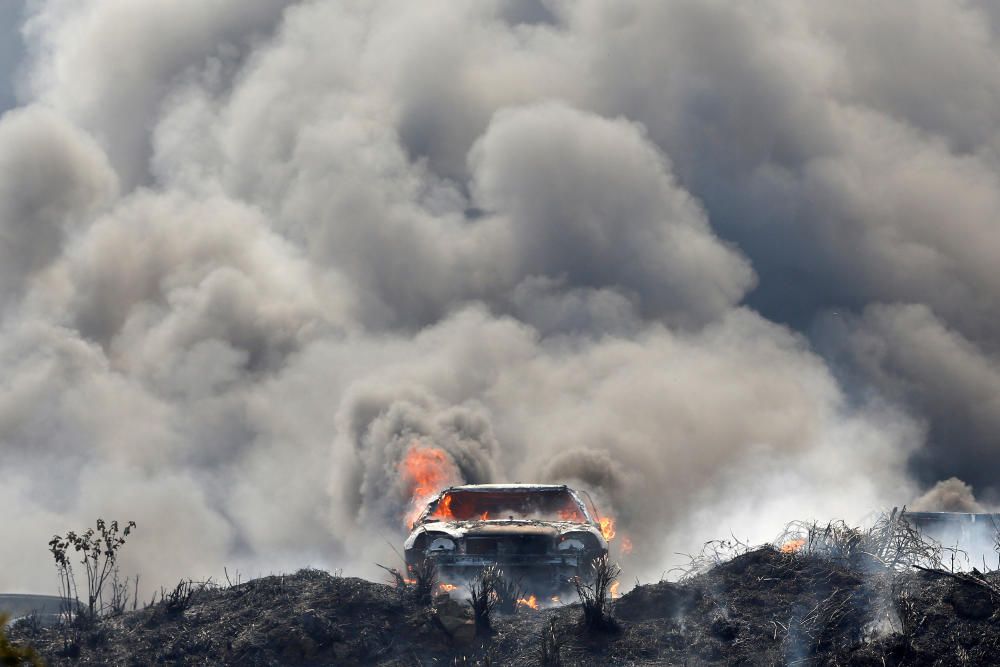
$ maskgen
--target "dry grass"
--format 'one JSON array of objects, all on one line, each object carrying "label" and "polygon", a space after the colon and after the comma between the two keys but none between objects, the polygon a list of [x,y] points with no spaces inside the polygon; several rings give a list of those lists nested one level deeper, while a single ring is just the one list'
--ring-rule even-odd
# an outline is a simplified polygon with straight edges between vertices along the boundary
[{"label": "dry grass", "polygon": [[794,550],[795,555],[820,557],[826,559],[857,564],[865,559],[869,559],[892,571],[902,571],[917,567],[937,569],[943,568],[947,555],[956,556],[957,550],[944,547],[939,543],[923,535],[915,526],[905,519],[905,508],[898,510],[894,508],[891,512],[884,514],[868,529],[849,526],[842,521],[832,521],[825,524],[796,521],[789,524],[774,545],[784,550],[785,545],[802,545]]},{"label": "dry grass", "polygon": [[558,633],[555,618],[550,618],[541,633],[541,639],[538,651],[538,662],[541,667],[562,667],[563,663],[562,658],[561,642]]},{"label": "dry grass", "polygon": [[728,539],[711,540],[705,543],[698,554],[678,553],[688,559],[689,563],[669,569],[669,573],[678,573],[678,579],[682,581],[689,580],[739,556],[749,553],[761,547],[752,545],[733,536]]}]

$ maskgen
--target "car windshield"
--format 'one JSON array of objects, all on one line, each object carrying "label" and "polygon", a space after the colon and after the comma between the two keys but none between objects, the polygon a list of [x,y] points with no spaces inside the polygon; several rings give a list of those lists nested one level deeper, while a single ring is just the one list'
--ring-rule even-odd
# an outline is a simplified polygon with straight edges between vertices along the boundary
[{"label": "car windshield", "polygon": [[567,489],[540,490],[535,489],[513,490],[486,490],[482,491],[456,490],[447,491],[428,507],[424,521],[449,521],[525,519],[548,521],[586,522],[587,518],[577,501]]}]

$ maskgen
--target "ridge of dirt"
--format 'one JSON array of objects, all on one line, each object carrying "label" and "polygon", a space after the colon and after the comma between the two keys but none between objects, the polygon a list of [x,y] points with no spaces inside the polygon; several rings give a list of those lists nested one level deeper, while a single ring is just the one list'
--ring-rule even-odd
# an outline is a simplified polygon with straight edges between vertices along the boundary
[{"label": "ridge of dirt", "polygon": [[[868,564],[834,562],[813,556],[784,554],[767,546],[742,555],[680,583],[662,582],[639,586],[616,601],[617,632],[587,634],[580,627],[580,605],[573,604],[537,611],[527,609],[495,620],[491,637],[474,638],[462,618],[444,618],[446,607],[459,616],[463,605],[439,603],[440,611],[419,604],[392,586],[305,569],[291,575],[266,577],[227,588],[208,588],[194,592],[186,608],[173,610],[164,602],[114,618],[103,618],[88,629],[34,628],[23,622],[10,629],[11,640],[35,646],[50,665],[97,664],[136,665],[158,664],[323,665],[539,665],[543,633],[555,634],[563,664],[600,665],[962,665],[993,664],[1000,652],[1000,601],[988,587],[938,572],[910,571],[895,574]],[[1000,575],[982,574],[982,581],[1000,586]]]}]

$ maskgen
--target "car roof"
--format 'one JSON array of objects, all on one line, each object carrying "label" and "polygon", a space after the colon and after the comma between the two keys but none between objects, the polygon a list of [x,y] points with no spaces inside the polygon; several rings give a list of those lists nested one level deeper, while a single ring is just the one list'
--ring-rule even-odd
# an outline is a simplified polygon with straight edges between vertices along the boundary
[{"label": "car roof", "polygon": [[482,491],[486,492],[523,491],[527,490],[544,491],[551,491],[569,489],[566,485],[548,484],[516,483],[508,483],[504,484],[481,484],[453,486],[444,491]]},{"label": "car roof", "polygon": [[418,521],[422,522],[429,512],[432,505],[440,500],[447,493],[452,491],[473,492],[530,492],[534,491],[543,492],[564,491],[569,493],[583,510],[588,521],[592,523],[596,521],[591,515],[590,510],[576,492],[567,485],[563,484],[508,483],[501,484],[479,484],[452,486],[441,490],[430,502],[421,514]]}]

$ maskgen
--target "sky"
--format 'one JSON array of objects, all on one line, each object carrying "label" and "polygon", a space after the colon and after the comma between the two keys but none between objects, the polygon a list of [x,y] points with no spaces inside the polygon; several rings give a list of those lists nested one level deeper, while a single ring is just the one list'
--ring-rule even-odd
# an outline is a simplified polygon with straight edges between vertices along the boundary
[{"label": "sky", "polygon": [[137,521],[121,565],[151,588],[238,569],[249,576],[313,565],[376,578],[406,532],[403,519],[413,487],[399,463],[414,446],[440,447],[467,482],[558,481],[590,490],[636,547],[621,560],[629,578],[654,579],[706,540],[736,534],[755,543],[773,538],[789,520],[842,518],[852,523],[898,504],[940,509],[996,507],[1000,491],[1000,234],[1000,14],[990,2],[919,0],[905,5],[767,0],[749,7],[711,0],[484,0],[478,3],[303,0],[32,0],[0,6],[0,508],[19,539],[0,544],[0,590],[45,592],[56,585],[45,546],[52,534],[85,528],[97,517]]}]

